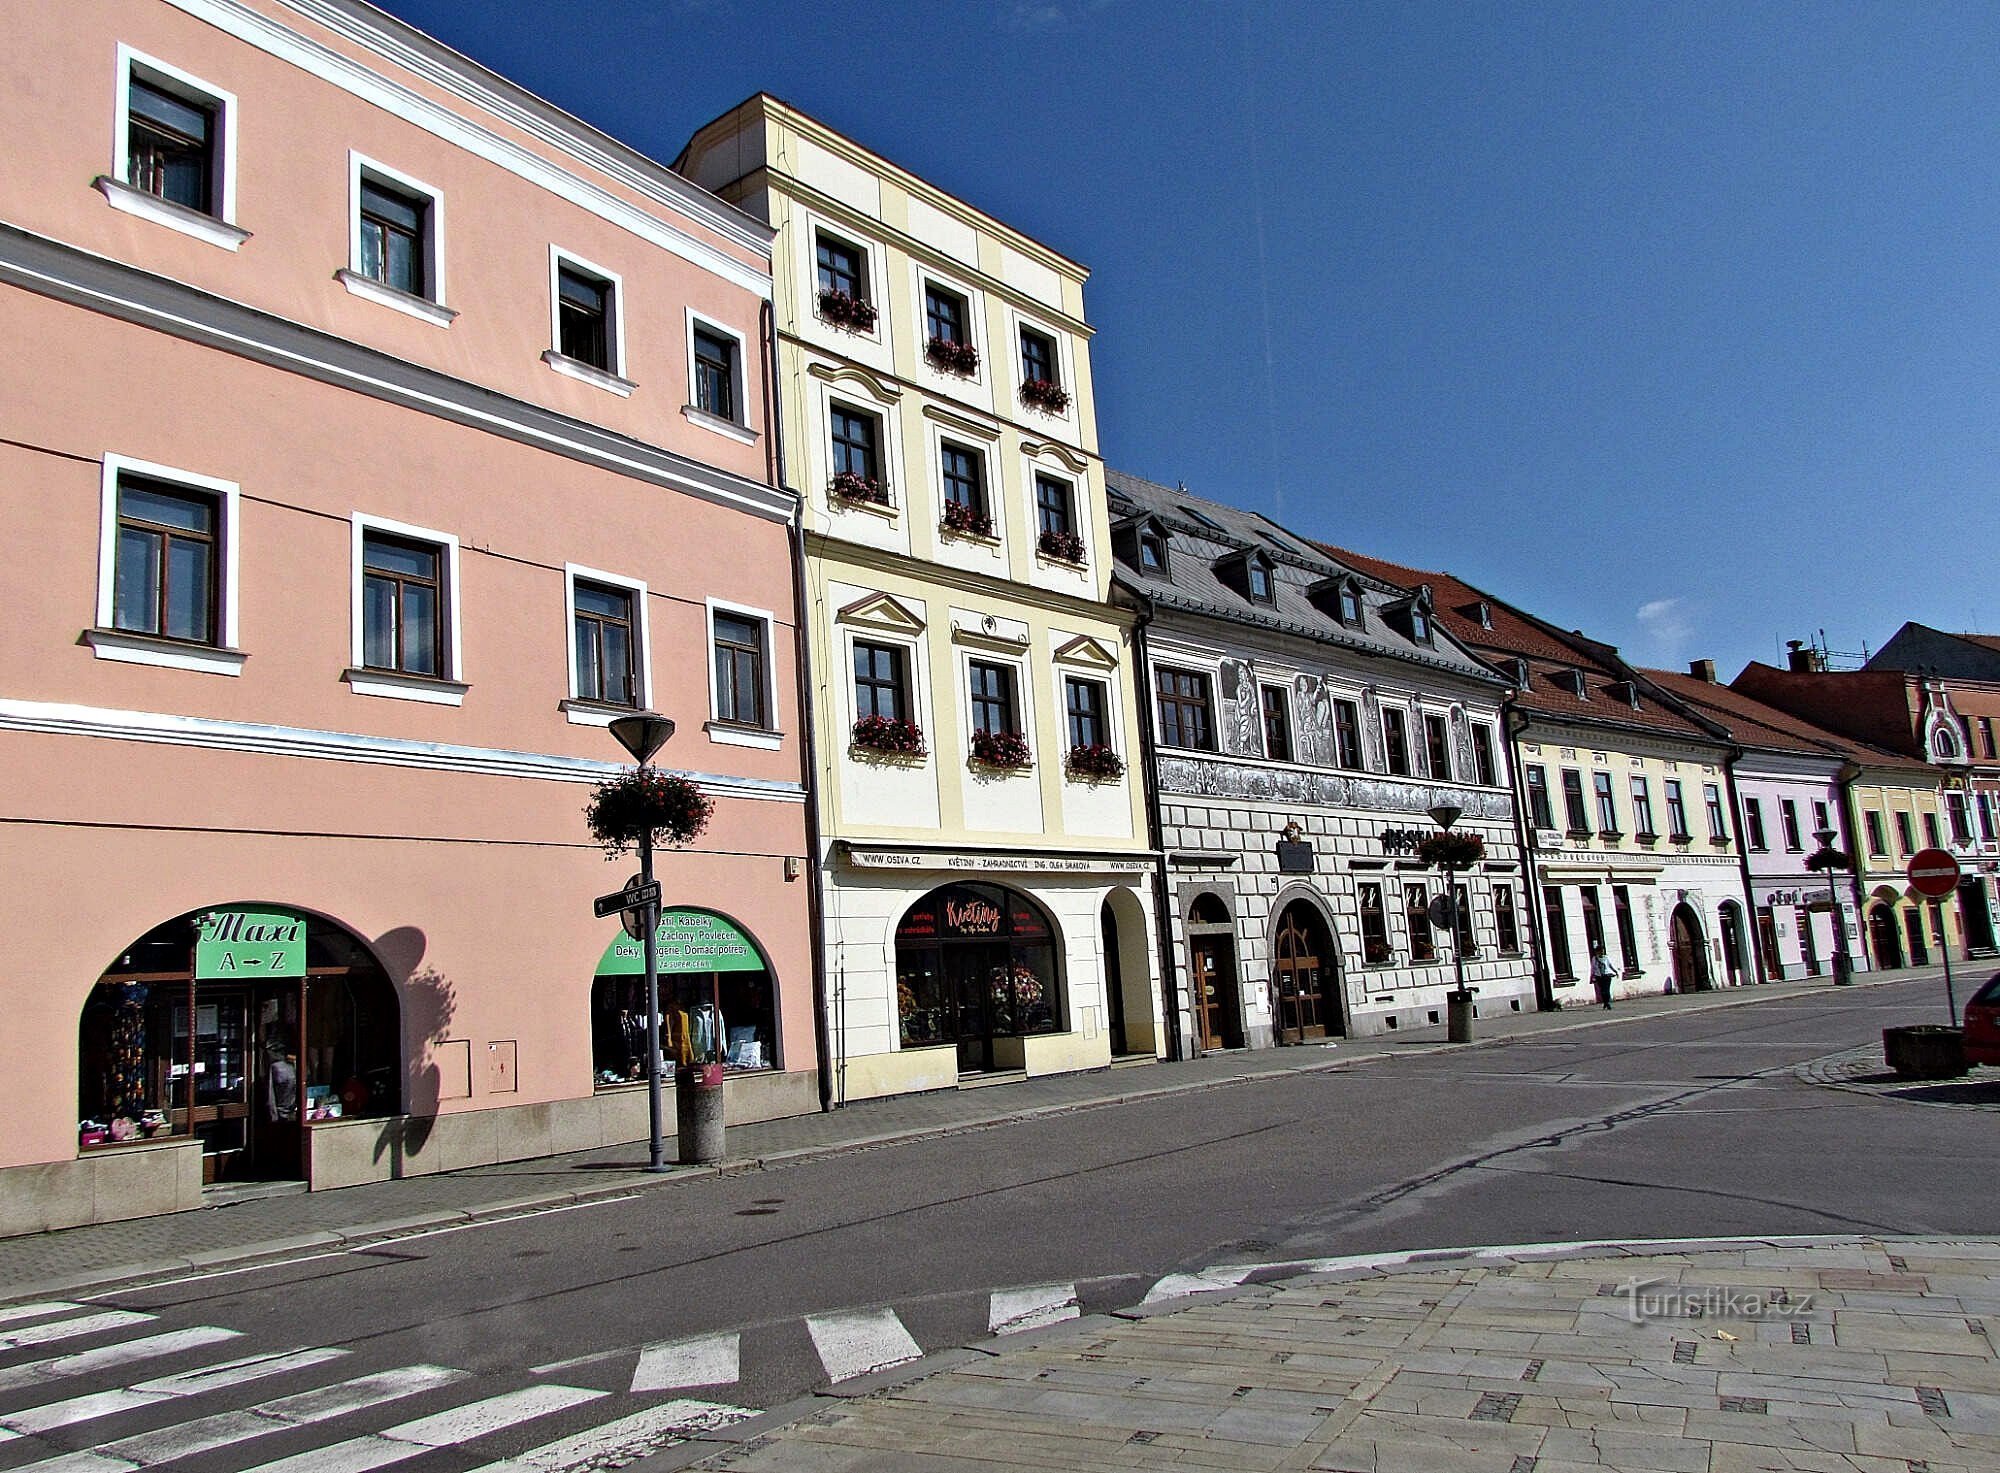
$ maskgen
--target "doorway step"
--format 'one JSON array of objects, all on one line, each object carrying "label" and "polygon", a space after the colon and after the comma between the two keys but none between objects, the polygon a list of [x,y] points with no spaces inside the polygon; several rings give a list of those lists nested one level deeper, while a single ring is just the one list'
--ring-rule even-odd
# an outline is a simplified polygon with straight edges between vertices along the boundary
[{"label": "doorway step", "polygon": [[279,1181],[239,1181],[213,1184],[202,1187],[201,1199],[203,1207],[217,1207],[307,1193],[308,1183],[302,1180],[283,1180]]},{"label": "doorway step", "polygon": [[969,1089],[1024,1082],[1029,1077],[1025,1069],[961,1072],[958,1077],[958,1088]]},{"label": "doorway step", "polygon": [[1113,1056],[1108,1067],[1115,1069],[1132,1068],[1154,1064],[1161,1061],[1153,1054],[1143,1052]]}]

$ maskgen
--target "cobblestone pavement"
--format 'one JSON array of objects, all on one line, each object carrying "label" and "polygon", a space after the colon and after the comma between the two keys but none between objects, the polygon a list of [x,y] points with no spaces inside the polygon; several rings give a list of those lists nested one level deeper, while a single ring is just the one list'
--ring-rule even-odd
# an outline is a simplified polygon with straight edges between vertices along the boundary
[{"label": "cobblestone pavement", "polygon": [[993,1473],[1009,1469],[1291,1469],[1347,1473],[1751,1473],[1963,1473],[2000,1468],[2000,1239],[1846,1239],[1483,1251],[1446,1266],[1363,1267],[1253,1287],[1191,1307],[1154,1307],[986,1343],[924,1377],[746,1422],[637,1466],[634,1473],[692,1466],[741,1473]]},{"label": "cobblestone pavement", "polygon": [[1871,1044],[1802,1065],[1795,1073],[1806,1082],[1882,1098],[1945,1108],[2000,1111],[2000,1068],[1976,1066],[1962,1079],[1919,1083],[1897,1076],[1886,1068],[1880,1044]]},{"label": "cobblestone pavement", "polygon": [[[0,1240],[0,1299],[51,1293],[355,1244],[466,1221],[490,1219],[652,1190],[713,1173],[714,1168],[693,1168],[652,1177],[641,1172],[645,1149],[641,1143],[331,1191],[240,1201],[192,1212]],[[1290,1072],[1348,1068],[1377,1060],[1491,1046],[1563,1031],[1612,1027],[1656,1017],[1731,1008],[1794,997],[1836,994],[1829,981],[1815,979],[1620,1002],[1614,1012],[1590,1008],[1481,1018],[1471,1045],[1448,1045],[1438,1028],[1316,1046],[1231,1052],[1196,1059],[860,1103],[827,1113],[729,1127],[730,1171],[1168,1094],[1219,1087]],[[1901,983],[1930,976],[1921,969],[1861,975],[1857,987]]]}]

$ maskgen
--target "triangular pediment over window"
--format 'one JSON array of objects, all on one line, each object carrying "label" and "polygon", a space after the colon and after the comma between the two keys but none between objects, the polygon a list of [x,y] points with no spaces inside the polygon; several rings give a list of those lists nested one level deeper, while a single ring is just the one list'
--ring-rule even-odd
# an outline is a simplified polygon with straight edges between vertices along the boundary
[{"label": "triangular pediment over window", "polygon": [[903,633],[917,633],[925,628],[925,621],[901,601],[890,595],[878,592],[869,594],[841,608],[835,617],[844,624],[860,625]]},{"label": "triangular pediment over window", "polygon": [[1056,648],[1054,658],[1057,662],[1106,670],[1117,669],[1117,657],[1105,644],[1090,636],[1078,636]]}]

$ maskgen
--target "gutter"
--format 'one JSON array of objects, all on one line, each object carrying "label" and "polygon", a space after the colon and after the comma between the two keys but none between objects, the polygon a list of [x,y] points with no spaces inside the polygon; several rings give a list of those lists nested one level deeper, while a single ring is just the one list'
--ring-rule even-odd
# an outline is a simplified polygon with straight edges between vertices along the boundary
[{"label": "gutter", "polygon": [[[793,491],[794,505],[787,527],[794,596],[795,662],[801,733],[800,749],[801,779],[806,790],[805,819],[809,940],[812,948],[811,974],[819,1101],[822,1114],[833,1110],[833,1070],[828,1012],[826,927],[823,903],[823,865],[818,803],[816,723],[811,677],[803,498]],[[769,464],[774,484],[787,488],[774,305],[768,298],[760,308],[770,419]]]},{"label": "gutter", "polygon": [[1738,852],[1739,874],[1745,902],[1744,927],[1749,933],[1760,983],[1779,980],[1775,959],[1766,956],[1761,931],[1756,922],[1758,911],[1755,903],[1746,848],[1744,844],[1743,809],[1736,778],[1736,763],[1746,754],[1741,746],[1732,744],[1728,749],[1724,764],[1724,773],[1735,830],[1735,846]]},{"label": "gutter", "polygon": [[1138,707],[1149,846],[1154,852],[1154,875],[1156,942],[1161,963],[1160,980],[1163,1012],[1168,1034],[1169,1058],[1179,1060],[1195,1057],[1182,1032],[1179,973],[1173,938],[1166,852],[1162,840],[1161,801],[1157,782],[1158,766],[1148,681],[1150,668],[1147,629],[1154,617],[1153,599],[1134,590],[1138,602],[1134,627],[1135,689]]},{"label": "gutter", "polygon": [[1517,739],[1529,729],[1531,717],[1517,705],[1519,690],[1510,690],[1501,702],[1501,720],[1514,803],[1514,824],[1524,861],[1524,879],[1521,909],[1533,942],[1533,973],[1538,1011],[1557,1011],[1543,925],[1542,887],[1533,832],[1527,821],[1526,791],[1519,768]]}]

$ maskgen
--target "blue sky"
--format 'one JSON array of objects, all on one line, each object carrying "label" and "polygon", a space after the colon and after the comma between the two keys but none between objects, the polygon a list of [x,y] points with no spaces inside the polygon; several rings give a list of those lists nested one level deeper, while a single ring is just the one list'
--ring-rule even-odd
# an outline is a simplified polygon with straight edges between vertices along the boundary
[{"label": "blue sky", "polygon": [[1300,532],[1460,576],[1650,664],[1714,655],[1725,675],[1822,628],[1835,651],[1880,646],[1907,617],[1951,629],[2000,630],[2000,499],[2000,8],[1989,5],[1236,3],[1165,6],[1130,0],[995,0],[797,5],[748,0],[387,0],[390,11],[656,157],[671,161],[694,128],[762,87],[1088,265],[1101,438],[1110,464],[1276,515]]}]

